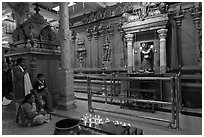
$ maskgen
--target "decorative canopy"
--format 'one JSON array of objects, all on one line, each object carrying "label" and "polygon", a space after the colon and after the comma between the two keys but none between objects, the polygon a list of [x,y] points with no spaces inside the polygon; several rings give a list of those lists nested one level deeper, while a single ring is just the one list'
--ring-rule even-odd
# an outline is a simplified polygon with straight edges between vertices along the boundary
[{"label": "decorative canopy", "polygon": [[125,32],[128,33],[132,33],[146,31],[158,29],[165,28],[169,20],[167,12],[168,5],[166,3],[162,2],[140,2],[134,5],[133,6],[133,13],[123,13],[122,17],[126,20],[122,27]]}]

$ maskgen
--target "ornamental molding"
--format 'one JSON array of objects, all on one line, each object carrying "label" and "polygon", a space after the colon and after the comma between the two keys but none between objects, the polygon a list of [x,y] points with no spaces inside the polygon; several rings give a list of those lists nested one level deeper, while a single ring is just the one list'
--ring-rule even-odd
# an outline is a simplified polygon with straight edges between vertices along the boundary
[{"label": "ornamental molding", "polygon": [[127,22],[122,25],[122,29],[127,33],[133,33],[146,31],[158,29],[165,28],[168,23],[169,19],[167,14],[164,14],[158,17],[152,18],[147,19],[143,21],[139,20],[141,21],[129,22],[129,23]]},{"label": "ornamental molding", "polygon": [[[72,20],[76,20],[74,21],[78,23],[76,25],[74,25],[74,22],[72,27],[74,27],[87,24],[102,20],[107,19],[113,17],[119,16],[123,14],[125,12],[131,12],[132,9],[133,11],[133,6],[130,2],[127,2],[123,3],[117,3],[117,4],[112,6],[108,6],[104,8],[98,10],[94,12],[91,12],[87,14],[84,14],[80,17],[82,18],[76,17],[76,19],[73,18]],[[78,22],[80,21],[81,23],[79,24]]]},{"label": "ornamental molding", "polygon": [[132,13],[128,13],[126,12],[121,16],[126,19],[126,22],[130,22],[141,21],[151,18],[157,17],[161,15],[161,14],[165,14],[167,13],[168,5],[166,3],[162,2],[139,2],[135,3],[136,4],[132,6],[133,13],[132,11]]}]

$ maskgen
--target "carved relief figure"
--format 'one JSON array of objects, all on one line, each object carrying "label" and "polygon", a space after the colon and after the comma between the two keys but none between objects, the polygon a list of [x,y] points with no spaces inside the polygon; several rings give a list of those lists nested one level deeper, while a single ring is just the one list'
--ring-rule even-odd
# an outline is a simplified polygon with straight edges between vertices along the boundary
[{"label": "carved relief figure", "polygon": [[134,15],[132,15],[128,13],[123,13],[122,17],[126,19],[127,22],[132,22],[138,20],[139,20],[140,16],[138,14]]},{"label": "carved relief figure", "polygon": [[153,71],[153,45],[148,45],[148,44],[144,42],[143,44],[142,42],[140,49],[141,63],[140,70],[138,71],[145,73],[152,73]]},{"label": "carved relief figure", "polygon": [[85,64],[84,60],[86,55],[85,40],[82,38],[77,38],[77,43],[78,47],[77,52],[78,57],[76,58],[78,58],[79,66],[82,70],[82,67],[84,67],[84,62]]},{"label": "carved relief figure", "polygon": [[141,7],[141,15],[142,17],[140,18],[144,19],[147,15],[147,11],[148,5],[150,3],[146,2],[142,2]]},{"label": "carved relief figure", "polygon": [[106,42],[104,45],[103,49],[104,53],[103,60],[104,61],[110,62],[111,50],[109,44],[108,39],[107,37]]},{"label": "carved relief figure", "polygon": [[133,6],[133,13],[123,13],[122,17],[126,19],[127,22],[142,21],[146,20],[144,19],[152,18],[157,16],[161,16],[159,15],[166,13],[168,5],[167,7],[166,3],[162,2],[141,2],[137,3],[137,4]]}]

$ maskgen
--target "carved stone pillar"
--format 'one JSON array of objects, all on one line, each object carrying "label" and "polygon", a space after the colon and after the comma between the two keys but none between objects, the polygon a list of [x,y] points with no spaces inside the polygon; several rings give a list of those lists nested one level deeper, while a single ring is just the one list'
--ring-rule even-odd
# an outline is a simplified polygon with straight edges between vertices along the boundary
[{"label": "carved stone pillar", "polygon": [[100,65],[99,58],[99,51],[98,38],[98,30],[97,26],[94,26],[93,29],[93,33],[92,33],[95,39],[97,45],[96,46],[97,49],[95,50],[97,51],[96,55],[97,55],[96,61],[96,65],[99,69]]},{"label": "carved stone pillar", "polygon": [[128,55],[127,60],[127,67],[128,73],[132,73],[133,71],[133,43],[132,45],[133,41],[133,34],[129,34],[125,35],[127,43],[127,57]]},{"label": "carved stone pillar", "polygon": [[202,65],[202,35],[201,37],[202,33],[201,24],[202,15],[202,11],[201,6],[199,2],[195,2],[194,5],[194,6],[191,12],[191,16],[193,17],[194,25],[195,23],[196,33],[196,54],[195,52],[197,59],[198,60],[196,60],[199,65]]},{"label": "carved stone pillar", "polygon": [[157,31],[159,33],[160,43],[160,74],[162,74],[166,73],[166,34],[168,30],[166,29],[161,29]]},{"label": "carved stone pillar", "polygon": [[101,63],[101,65],[103,72],[105,69],[105,67],[103,63],[103,48],[104,36],[105,28],[104,30],[103,24],[100,24],[98,27],[98,33],[101,39],[101,49],[100,47],[101,51],[100,53],[101,57],[101,61],[100,59]]},{"label": "carved stone pillar", "polygon": [[76,107],[75,103],[74,88],[73,71],[71,65],[71,58],[70,56],[72,51],[70,49],[71,44],[70,41],[71,38],[69,26],[69,14],[68,3],[66,2],[61,2],[60,5],[60,12],[59,16],[60,22],[60,28],[59,32],[60,38],[60,43],[61,49],[60,47],[61,55],[61,61],[60,59],[61,65],[61,86],[60,84],[61,89],[58,101],[58,108],[60,109],[67,110]]},{"label": "carved stone pillar", "polygon": [[111,54],[112,59],[111,63],[113,68],[115,67],[114,64],[115,66],[114,62],[115,63],[114,59],[115,61],[114,56],[115,56],[114,53],[114,36],[113,38],[114,34],[114,26],[110,23],[108,26],[107,31],[109,34],[110,38],[111,52],[112,56]]},{"label": "carved stone pillar", "polygon": [[127,60],[126,53],[126,46],[123,45],[125,45],[124,42],[125,41],[124,38],[125,33],[123,29],[122,28],[122,21],[119,21],[121,22],[117,25],[118,29],[117,30],[119,31],[122,43],[121,46],[122,46],[121,49],[121,67],[127,66],[125,65],[127,64],[126,61]]},{"label": "carved stone pillar", "polygon": [[[72,29],[72,34],[71,38],[73,46],[74,51],[76,51],[77,47],[78,46],[75,46],[77,35],[77,33],[73,30]],[[76,66],[76,64],[77,64],[75,59],[77,58],[76,54],[72,55],[74,56],[74,66]],[[60,46],[59,45],[59,47],[60,47]]]},{"label": "carved stone pillar", "polygon": [[92,29],[88,28],[87,28],[86,32],[89,43],[90,48],[89,49],[89,53],[88,58],[90,65],[90,69],[92,66],[92,62],[91,55],[92,57],[91,47],[92,33]]},{"label": "carved stone pillar", "polygon": [[182,50],[181,45],[182,47],[181,42],[181,29],[182,21],[184,17],[184,11],[181,10],[181,6],[179,4],[176,8],[176,16],[175,14],[174,19],[176,23],[177,28],[176,30],[177,40],[176,38],[177,42],[177,48],[178,62],[178,67],[180,68],[182,65],[182,52],[181,48]]}]

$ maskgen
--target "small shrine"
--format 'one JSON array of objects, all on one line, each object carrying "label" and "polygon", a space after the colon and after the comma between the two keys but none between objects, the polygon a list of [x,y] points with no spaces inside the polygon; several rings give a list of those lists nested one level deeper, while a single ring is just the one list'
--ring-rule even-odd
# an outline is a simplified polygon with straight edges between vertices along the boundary
[{"label": "small shrine", "polygon": [[40,10],[36,4],[35,12],[36,10],[36,13],[32,15],[25,21],[16,28],[13,33],[13,44],[11,48],[11,50],[9,54],[14,54],[18,52],[19,50],[21,53],[23,49],[24,52],[38,52],[48,54],[59,54],[59,41],[57,37],[57,29],[53,27],[50,23],[48,23],[44,17],[39,14],[39,10]]},{"label": "small shrine", "polygon": [[127,41],[127,52],[128,60],[127,58],[128,65],[127,65],[129,74],[130,73],[158,73],[162,74],[166,72],[166,37],[168,29],[166,29],[168,22],[169,19],[167,15],[167,7],[166,3],[160,2],[141,2],[143,3],[138,3],[134,5],[133,6],[133,13],[123,13],[123,17],[125,18],[125,22],[122,27],[126,34],[125,36]]},{"label": "small shrine", "polygon": [[[49,90],[52,96],[55,96],[55,94],[59,94],[58,91],[58,85],[60,84],[56,78],[59,79],[59,74],[60,74],[59,70],[60,66],[60,53],[58,34],[58,30],[49,23],[43,16],[39,14],[39,10],[40,10],[37,4],[36,3],[35,12],[35,13],[29,17],[23,23],[18,25],[16,29],[13,32],[13,41],[9,52],[5,55],[9,57],[10,57],[14,60],[20,57],[22,57],[26,59],[26,65],[31,78],[31,82],[34,82],[38,73],[43,73],[45,77],[48,84]],[[55,99],[53,102],[56,103]]]}]

